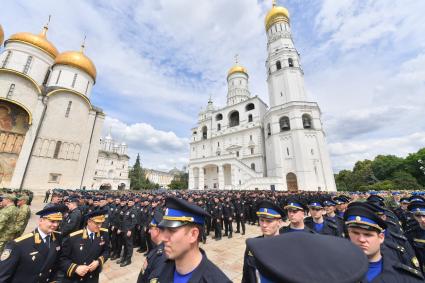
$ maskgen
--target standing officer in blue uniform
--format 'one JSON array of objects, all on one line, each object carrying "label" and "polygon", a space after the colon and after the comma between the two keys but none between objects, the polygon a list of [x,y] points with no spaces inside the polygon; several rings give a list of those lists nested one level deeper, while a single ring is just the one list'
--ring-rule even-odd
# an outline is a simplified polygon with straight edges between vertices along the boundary
[{"label": "standing officer in blue uniform", "polygon": [[319,234],[337,236],[341,236],[336,221],[323,217],[324,211],[323,205],[318,201],[313,201],[308,205],[309,211],[311,216],[305,218],[304,221],[305,225]]},{"label": "standing officer in blue uniform", "polygon": [[226,283],[231,282],[223,272],[213,263],[209,261],[204,251],[198,247],[201,240],[203,226],[205,222],[205,217],[211,216],[198,206],[181,199],[170,197],[166,199],[166,207],[165,214],[159,225],[162,229],[165,255],[166,253],[167,260],[158,279],[153,279],[160,283],[176,283],[185,282],[198,283],[196,282]]},{"label": "standing officer in blue uniform", "polygon": [[60,233],[56,232],[66,207],[59,205],[53,205],[36,213],[40,218],[38,222],[38,227],[32,232],[24,235],[8,243],[5,248],[0,257],[0,282],[17,283],[49,282],[53,280],[53,276],[56,265],[61,249],[61,238]]}]

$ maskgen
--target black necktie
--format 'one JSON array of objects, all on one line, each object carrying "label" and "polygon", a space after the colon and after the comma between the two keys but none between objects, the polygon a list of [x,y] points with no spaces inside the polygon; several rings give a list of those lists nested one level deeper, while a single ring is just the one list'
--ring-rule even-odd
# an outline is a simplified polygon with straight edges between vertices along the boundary
[{"label": "black necktie", "polygon": [[47,235],[45,238],[45,244],[49,249],[50,247],[50,235]]},{"label": "black necktie", "polygon": [[92,242],[94,241],[94,233],[91,233],[90,236],[91,243]]}]

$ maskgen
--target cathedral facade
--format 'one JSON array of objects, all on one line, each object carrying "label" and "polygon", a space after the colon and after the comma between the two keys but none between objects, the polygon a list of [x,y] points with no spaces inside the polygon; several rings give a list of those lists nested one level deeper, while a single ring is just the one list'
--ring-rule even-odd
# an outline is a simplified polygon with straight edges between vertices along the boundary
[{"label": "cathedral facade", "polygon": [[96,165],[92,184],[90,188],[91,189],[120,190],[129,189],[130,187],[129,172],[128,167],[129,157],[127,154],[127,146],[125,142],[120,143],[113,140],[111,134],[108,135],[100,140],[100,149],[96,161]]},{"label": "cathedral facade", "polygon": [[[84,53],[84,46],[78,51],[59,52],[47,38],[47,24],[39,34],[24,32],[13,34],[4,43],[4,48],[0,49],[0,187],[31,189],[36,193],[55,188],[73,189],[84,187],[88,188],[92,185],[100,145],[99,141],[105,116],[102,110],[93,105],[90,98],[93,87],[96,81],[96,69],[94,64]],[[0,44],[3,44],[4,34],[0,27]]]},{"label": "cathedral facade", "polygon": [[215,107],[210,99],[205,109],[199,113],[197,126],[193,128],[190,145],[189,178],[189,189],[253,190],[257,189],[274,190],[336,191],[336,187],[321,119],[321,113],[318,104],[308,100],[304,86],[304,76],[299,54],[295,47],[291,33],[289,13],[287,9],[274,5],[265,17],[268,56],[266,60],[266,66],[269,100],[269,106],[258,97],[250,95],[248,70],[237,62],[228,72],[227,79],[228,88],[226,107]]}]

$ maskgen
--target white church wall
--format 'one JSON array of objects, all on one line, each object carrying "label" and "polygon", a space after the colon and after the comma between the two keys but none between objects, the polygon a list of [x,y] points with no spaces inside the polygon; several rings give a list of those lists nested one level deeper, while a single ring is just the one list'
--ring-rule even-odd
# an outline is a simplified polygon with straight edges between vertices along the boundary
[{"label": "white church wall", "polygon": [[86,73],[77,68],[71,66],[63,65],[55,65],[52,70],[48,83],[48,86],[60,87],[65,88],[71,89],[80,93],[90,98],[91,92],[94,82],[92,78]]},{"label": "white church wall", "polygon": [[[37,88],[32,82],[27,79],[23,77],[18,76],[14,74],[5,72],[1,72],[0,79],[0,97],[8,98],[17,102],[23,105],[32,113],[38,105],[39,94]],[[14,84],[14,88],[12,93],[8,93],[12,84]]]}]

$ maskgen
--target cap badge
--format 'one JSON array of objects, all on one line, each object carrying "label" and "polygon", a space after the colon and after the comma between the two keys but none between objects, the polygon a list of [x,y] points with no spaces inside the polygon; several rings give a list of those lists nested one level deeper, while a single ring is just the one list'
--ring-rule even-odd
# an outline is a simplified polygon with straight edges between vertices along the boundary
[{"label": "cap badge", "polygon": [[361,221],[361,217],[360,216],[356,216],[356,219],[355,217],[356,222],[360,222]]}]

